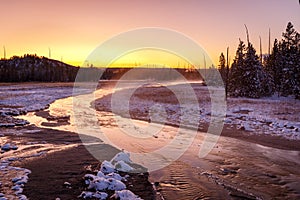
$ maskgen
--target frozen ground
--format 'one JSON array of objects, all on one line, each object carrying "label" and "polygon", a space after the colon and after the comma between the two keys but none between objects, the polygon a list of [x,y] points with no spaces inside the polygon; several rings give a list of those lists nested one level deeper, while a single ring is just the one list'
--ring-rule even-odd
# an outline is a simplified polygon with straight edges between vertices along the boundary
[{"label": "frozen ground", "polygon": [[40,83],[27,83],[23,84],[2,84],[0,88],[0,142],[1,154],[0,171],[1,181],[0,182],[1,190],[6,194],[0,193],[0,199],[21,199],[25,200],[26,196],[22,194],[24,185],[27,183],[30,170],[20,167],[15,167],[14,163],[34,157],[42,156],[50,150],[58,149],[62,150],[62,146],[58,147],[54,147],[46,143],[41,144],[31,143],[26,143],[26,144],[11,140],[9,136],[15,136],[22,135],[22,132],[11,130],[1,129],[1,127],[8,127],[21,126],[29,123],[25,120],[19,119],[13,117],[18,115],[33,111],[41,110],[47,108],[51,103],[57,99],[66,97],[72,95],[73,85],[69,83],[54,83],[50,84]]},{"label": "frozen ground", "polygon": [[[21,126],[29,123],[20,119],[16,119],[12,117],[34,111],[42,110],[50,106],[48,105],[58,99],[67,97],[72,95],[73,91],[73,83],[23,83],[21,84],[2,84],[0,87],[0,127],[6,127]],[[80,92],[85,92],[84,86]]]},{"label": "frozen ground", "polygon": [[[43,141],[26,141],[30,135],[41,134],[41,130],[36,127],[28,130],[16,127],[14,126],[20,126],[30,123],[16,116],[26,114],[32,115],[37,111],[43,113],[44,109],[48,108],[55,100],[67,97],[73,95],[73,84],[67,83],[51,83],[47,84],[43,83],[28,83],[23,84],[4,84],[0,86],[0,148],[1,152],[0,159],[0,200],[11,199],[28,199],[23,193],[23,191],[29,178],[30,170],[22,167],[22,163],[34,159],[40,159],[56,152],[77,148],[78,140],[76,143],[68,142],[69,137],[63,138],[55,138],[54,144],[48,141],[49,138],[45,137]],[[132,169],[123,161],[121,160],[113,165],[112,173],[105,173],[105,177],[102,177],[102,182],[93,181],[102,184],[107,184],[111,196],[111,191],[116,191],[113,197],[123,199],[141,199],[126,188],[124,183],[118,180],[121,176],[115,172]],[[92,186],[86,189],[92,190],[81,194],[84,199],[92,196],[98,199],[104,198],[106,194],[103,192],[107,189],[102,187],[102,192],[93,192]],[[46,123],[63,119],[57,117],[47,116]],[[63,187],[73,187],[74,182],[72,184],[66,181]],[[84,87],[77,90],[80,94],[85,93],[86,89]],[[62,124],[69,119],[64,117]],[[63,132],[60,136],[52,136],[55,137],[63,137]],[[124,177],[122,180],[127,181]],[[132,184],[131,181],[127,184]]]},{"label": "frozen ground", "polygon": [[[177,193],[184,196],[189,195],[200,196],[194,191],[201,191],[210,198],[214,196],[211,192],[211,188],[219,190],[218,195],[227,195],[228,191],[237,195],[255,197],[273,197],[281,194],[285,197],[294,196],[299,197],[299,174],[298,169],[299,161],[299,151],[285,151],[266,147],[229,138],[222,137],[212,153],[206,159],[189,159],[184,162],[183,168],[181,161],[176,162],[168,168],[162,171],[157,171],[158,175],[154,174],[155,180],[159,180],[158,186],[162,188],[162,194],[172,199],[176,198]],[[282,136],[292,140],[299,140],[299,102],[289,98],[278,98],[277,97],[262,99],[228,98],[225,123],[228,127],[235,126],[249,134]],[[160,108],[166,108],[167,123],[175,125],[179,124],[182,115],[181,110],[186,112],[186,125],[194,129],[199,127],[193,127],[193,122],[200,122],[200,127],[208,123],[211,115],[209,94],[206,88],[196,84],[192,84],[199,101],[200,113],[195,112],[194,105],[189,103],[191,97],[186,95],[182,85],[167,85],[183,97],[186,103],[183,109],[172,93],[158,84],[151,84],[146,87],[138,89],[130,99],[130,115],[135,118],[149,121],[149,107],[152,114],[150,121],[162,123],[165,115]],[[56,98],[62,98],[72,93],[72,87],[68,86],[64,87],[58,84],[55,87],[51,84],[41,87],[37,84],[32,86],[5,86],[0,96],[2,107],[11,109],[22,114],[22,110],[29,111],[28,107],[34,110],[43,109]],[[10,143],[12,149],[2,154],[1,163],[4,175],[8,179],[1,182],[6,185],[11,195],[16,195],[12,189],[15,180],[19,178],[25,179],[29,172],[25,168],[20,175],[15,173],[14,163],[20,159],[27,159],[21,152],[27,152],[29,157],[48,155],[43,149],[58,150],[65,146],[48,146],[47,142],[35,144],[31,143],[19,144],[6,138],[9,133],[4,133],[0,139],[2,145]],[[71,115],[70,110],[72,106],[72,98],[67,98],[52,103],[48,111],[55,117]],[[106,97],[101,96],[97,103],[97,109],[110,110],[110,94],[113,90],[106,90]],[[117,98],[116,114],[128,117],[123,98]],[[111,115],[99,116],[100,120],[104,118],[108,132],[111,131],[114,136],[116,132]],[[164,138],[160,135],[151,138],[151,145],[160,144],[160,141],[164,142]],[[104,193],[91,188],[92,193],[86,192],[87,195],[101,198]],[[97,185],[108,182],[108,172],[102,173],[106,176],[93,182]],[[115,196],[119,197],[133,194],[120,191],[115,192]],[[145,147],[128,141],[128,145],[141,148]],[[9,113],[4,109],[3,116],[9,116],[15,113]],[[74,130],[66,127],[52,127],[64,130]],[[23,133],[17,130],[12,134],[16,136]],[[27,113],[28,119],[34,119],[31,115],[36,113]],[[126,89],[117,91],[117,93],[126,94]],[[28,152],[35,145],[40,148]],[[271,181],[272,185],[266,187],[266,183]],[[199,140],[196,140],[196,147],[199,147]],[[26,91],[35,97],[26,95]],[[16,153],[21,156],[10,156]],[[69,121],[72,125],[72,115]],[[14,151],[14,145],[19,148]],[[40,101],[35,105],[34,101]],[[105,114],[104,111],[97,114]],[[112,188],[118,185],[112,184]],[[235,193],[237,189],[242,191]],[[258,192],[254,195],[250,192]],[[112,162],[107,160],[107,164]],[[113,163],[113,168],[117,167]],[[118,182],[110,179],[114,183]],[[156,104],[160,106],[152,106]],[[127,169],[131,169],[125,165]],[[119,177],[115,174],[115,178]]]},{"label": "frozen ground", "polygon": [[[192,84],[199,102],[199,112],[196,112],[195,106],[192,102],[191,97],[185,94],[185,86],[181,84],[175,85],[166,85],[168,88],[157,85],[153,86],[149,85],[135,90],[134,94],[130,99],[130,111],[128,114],[126,105],[122,97],[126,97],[128,90],[118,91],[118,98],[113,97],[115,102],[112,109],[111,99],[111,95],[106,96],[96,101],[96,106],[98,110],[106,110],[111,111],[124,117],[131,117],[148,121],[148,120],[163,123],[166,116],[166,123],[179,126],[183,119],[183,124],[191,128],[197,128],[198,121],[200,129],[205,123],[209,123],[211,118],[211,106],[210,95],[206,87],[196,83]],[[300,140],[300,101],[296,100],[291,97],[278,97],[275,96],[261,99],[239,98],[228,98],[227,103],[227,108],[226,117],[224,120],[224,124],[230,127],[236,127],[251,134],[280,136],[292,140]],[[180,105],[177,97],[183,98],[184,105]],[[151,112],[151,117],[148,115],[152,108],[157,109]],[[212,89],[211,92],[215,92],[219,89]],[[172,91],[176,91],[175,95]],[[185,113],[183,117],[183,109]]]}]

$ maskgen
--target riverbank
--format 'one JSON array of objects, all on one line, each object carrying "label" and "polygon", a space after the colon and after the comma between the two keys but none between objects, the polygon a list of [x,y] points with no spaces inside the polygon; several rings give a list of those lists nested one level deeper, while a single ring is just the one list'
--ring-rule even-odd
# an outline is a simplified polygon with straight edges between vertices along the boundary
[{"label": "riverbank", "polygon": [[[224,125],[221,135],[238,139],[270,147],[291,150],[300,150],[300,101],[291,98],[279,97],[270,97],[261,99],[237,98],[228,98],[227,103],[227,110],[225,114]],[[128,118],[149,122],[150,118],[150,114],[151,107],[157,104],[161,105],[161,109],[156,114],[156,119],[152,117],[151,121],[158,123],[162,123],[176,127],[181,126],[182,108],[176,96],[172,91],[176,91],[184,92],[184,86],[180,84],[166,87],[162,85],[151,86],[147,85],[139,88],[135,90],[129,101],[129,112],[126,112],[125,104],[121,103],[124,99],[120,98],[114,101],[120,101],[120,103],[115,103],[116,107],[114,109],[115,114]],[[208,89],[200,84],[192,83],[192,86],[198,99],[200,109],[198,116],[193,109],[188,107],[189,114],[184,116],[189,117],[184,121],[193,121],[198,120],[198,126],[189,128],[196,129],[201,132],[207,132],[211,117],[211,106],[210,95]],[[96,100],[93,104],[98,111],[112,112],[112,93]],[[126,90],[117,91],[121,97],[130,91]],[[161,121],[164,117],[163,109],[167,112],[166,121]],[[190,97],[186,97],[187,105]]]},{"label": "riverbank", "polygon": [[[129,189],[144,199],[154,199],[153,188],[149,180],[154,184],[161,199],[195,199],[200,198],[225,199],[268,199],[275,198],[296,199],[300,197],[299,142],[294,138],[281,137],[271,134],[258,134],[254,131],[244,130],[236,124],[226,124],[222,135],[212,150],[205,158],[199,159],[197,153],[206,133],[199,131],[192,144],[178,160],[163,168],[151,172],[149,178],[147,173],[139,177],[139,174],[131,175],[132,179],[126,184]],[[73,108],[72,97],[56,100],[47,109],[29,113],[23,118],[31,121],[32,125],[21,127],[1,128],[2,137],[0,137],[2,143],[13,143],[19,148],[1,154],[1,161],[10,160],[9,166],[20,167],[31,171],[28,181],[25,185],[23,193],[32,199],[48,198],[74,199],[85,189],[83,178],[85,174],[94,172],[99,169],[100,160],[110,160],[119,150],[99,142],[97,149],[102,150],[97,152],[97,160],[92,156],[82,144],[78,134],[74,133],[74,115],[69,111]],[[109,106],[104,107],[102,103],[102,108],[108,109],[96,112],[101,129],[106,131],[112,142],[119,142],[127,151],[138,152],[151,151],[167,144],[176,136],[177,127],[174,123],[176,112],[170,118],[171,126],[165,125],[162,133],[152,136],[144,141],[135,140],[130,137],[126,137],[120,133],[115,123],[113,114],[109,112]],[[149,121],[143,110],[147,110],[151,105],[153,93],[157,93],[156,89],[148,85],[147,94],[143,88],[135,94],[131,103],[136,112],[131,112],[131,116],[140,120],[134,122],[143,125],[147,125]],[[248,105],[239,105],[236,113],[229,107],[233,114],[232,121],[239,120],[244,123],[248,119],[245,115],[259,116],[250,111],[251,100],[244,100]],[[3,193],[9,192],[13,195],[15,191],[11,190],[13,184],[11,180],[16,174],[9,176],[9,170],[2,177],[7,177],[0,188]],[[97,102],[109,102],[109,94],[113,92],[111,82],[103,91],[99,90]],[[155,101],[161,103],[165,106],[176,106],[172,99],[166,96],[157,95]],[[200,130],[205,131],[207,126],[206,118],[210,119],[208,113],[205,109],[209,107],[202,106],[203,110],[200,114],[202,120]],[[296,103],[287,103],[286,114],[282,114],[290,120],[298,115],[291,114],[292,106],[298,108]],[[90,138],[90,145],[95,145],[96,138]],[[261,113],[268,111],[266,106],[265,110],[258,110]],[[165,98],[169,102],[160,102]],[[286,125],[282,130],[289,129]],[[185,129],[186,134],[191,130]],[[261,121],[265,120],[262,115]],[[92,117],[87,115],[86,119]],[[126,91],[126,89],[117,91]]]},{"label": "riverbank", "polygon": [[[1,176],[0,187],[0,194],[4,197],[10,199],[26,198],[33,199],[76,199],[87,187],[84,182],[84,175],[94,173],[99,170],[101,162],[93,157],[83,144],[78,134],[69,131],[56,130],[53,128],[69,124],[70,117],[65,116],[61,117],[51,116],[46,110],[53,101],[72,95],[73,89],[73,84],[69,83],[26,83],[24,84],[3,84],[0,88],[0,109],[2,117],[0,122],[3,126],[0,129],[0,143],[1,147],[10,145],[14,148],[2,152],[1,156],[0,171]],[[151,184],[148,180],[148,174],[134,174],[128,174],[126,184],[128,189],[132,191],[137,195],[144,199],[154,199],[154,192]],[[36,127],[34,124],[23,126],[15,123],[27,121],[22,119],[13,117],[21,114],[38,115],[45,120],[44,127]],[[102,143],[97,145],[91,144],[94,148],[101,149],[102,160],[110,160],[119,150]],[[20,179],[27,181],[19,185],[17,191],[13,180]],[[94,143],[97,139],[91,138],[91,143]],[[10,118],[9,125],[7,120]],[[84,87],[82,92],[85,92]]]}]

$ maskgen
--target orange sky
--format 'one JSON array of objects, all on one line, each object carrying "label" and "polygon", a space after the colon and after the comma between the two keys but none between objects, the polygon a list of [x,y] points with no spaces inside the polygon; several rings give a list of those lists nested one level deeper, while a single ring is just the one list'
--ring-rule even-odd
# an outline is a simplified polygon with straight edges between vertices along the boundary
[{"label": "orange sky", "polygon": [[[233,58],[238,42],[238,37],[245,41],[245,34],[244,23],[248,26],[251,40],[258,51],[260,35],[262,37],[263,45],[263,51],[267,53],[268,33],[268,28],[271,27],[272,41],[276,38],[280,38],[288,21],[292,22],[297,30],[300,31],[300,6],[297,0],[253,0],[249,1],[237,0],[218,1],[214,0],[207,1],[197,0],[153,0],[149,1],[137,0],[121,0],[117,1],[97,0],[23,0],[0,0],[0,48],[0,58],[4,57],[2,45],[6,47],[7,57],[29,53],[48,57],[48,48],[51,47],[51,57],[75,65],[82,65],[89,54],[102,42],[119,33],[141,27],[161,27],[176,30],[192,38],[200,44],[217,64],[220,53],[225,52],[228,45],[230,49],[231,58]],[[132,63],[144,62],[141,57],[130,56],[122,61]]]}]

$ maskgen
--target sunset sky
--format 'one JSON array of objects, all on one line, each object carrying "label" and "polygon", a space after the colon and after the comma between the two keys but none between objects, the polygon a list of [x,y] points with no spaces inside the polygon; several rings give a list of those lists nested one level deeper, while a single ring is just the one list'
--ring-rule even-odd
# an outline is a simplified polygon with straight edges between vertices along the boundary
[{"label": "sunset sky", "polygon": [[[80,66],[84,63],[88,55],[102,42],[119,33],[137,28],[148,27],[159,27],[171,29],[182,33],[193,39],[203,47],[217,65],[220,53],[225,52],[228,45],[230,49],[231,58],[234,57],[239,38],[246,40],[244,24],[248,26],[251,41],[258,51],[259,47],[259,36],[261,36],[263,44],[263,52],[267,53],[268,41],[268,29],[271,28],[271,42],[276,38],[280,38],[290,20],[296,29],[300,32],[300,6],[298,0],[253,0],[249,1],[237,0],[212,0],[208,1],[196,0],[153,0],[149,1],[135,0],[120,0],[116,1],[100,0],[23,0],[0,0],[0,25],[0,58],[3,58],[3,46],[5,46],[8,58],[14,55],[35,54],[48,57],[48,48],[51,48],[51,58],[63,61],[67,63]],[[143,57],[132,55],[123,59],[122,63],[144,63]]]}]

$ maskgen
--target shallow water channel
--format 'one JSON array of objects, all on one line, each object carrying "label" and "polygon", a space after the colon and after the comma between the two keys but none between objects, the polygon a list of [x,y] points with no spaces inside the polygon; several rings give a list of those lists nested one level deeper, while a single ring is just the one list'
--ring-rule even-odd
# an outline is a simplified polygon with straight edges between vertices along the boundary
[{"label": "shallow water channel", "polygon": [[[165,199],[286,199],[300,199],[300,152],[296,151],[284,150],[262,146],[257,144],[222,136],[219,138],[217,143],[209,154],[203,158],[198,158],[198,152],[206,133],[198,132],[195,138],[189,138],[192,130],[187,129],[180,133],[184,135],[181,139],[183,143],[176,143],[172,144],[172,140],[177,137],[177,132],[178,128],[165,125],[161,128],[161,124],[152,124],[152,128],[159,131],[152,133],[144,133],[143,131],[147,130],[148,122],[144,122],[135,120],[133,122],[140,128],[141,137],[134,137],[125,133],[119,127],[125,128],[127,124],[118,125],[114,114],[110,112],[103,112],[95,111],[89,104],[94,100],[89,94],[81,95],[81,101],[73,106],[74,97],[70,97],[57,100],[47,109],[50,115],[56,117],[70,116],[69,123],[58,123],[52,126],[48,119],[38,116],[33,112],[20,117],[39,127],[46,127],[54,129],[69,131],[97,137],[101,134],[100,139],[120,149],[131,152],[133,161],[148,167],[153,170],[150,171],[150,179],[154,184],[158,192],[158,198]],[[171,158],[165,155],[159,153],[161,148],[169,144],[170,148],[163,152],[167,154],[172,154],[171,150],[182,149],[190,140],[193,143],[183,153]],[[112,92],[111,88],[106,88],[95,91],[95,98],[100,98]],[[152,152],[159,152],[149,157],[140,155],[147,155]],[[84,135],[82,138],[88,149],[89,144],[84,141]],[[77,109],[76,113],[73,109]]]}]

